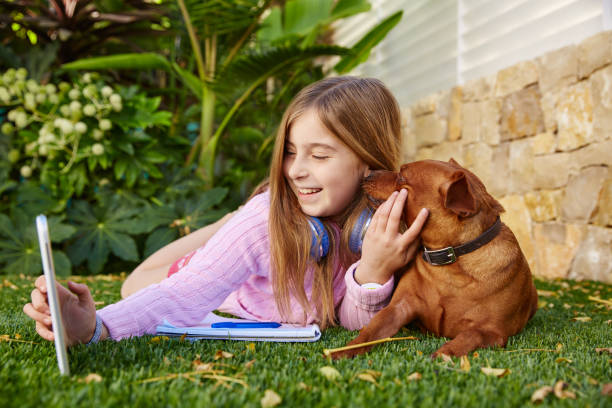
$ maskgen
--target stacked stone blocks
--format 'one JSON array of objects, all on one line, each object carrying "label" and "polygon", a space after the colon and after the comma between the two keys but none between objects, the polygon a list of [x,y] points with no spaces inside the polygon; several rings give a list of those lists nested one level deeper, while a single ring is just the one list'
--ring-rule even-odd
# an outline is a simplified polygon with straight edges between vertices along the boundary
[{"label": "stacked stone blocks", "polygon": [[501,218],[514,231],[535,275],[544,278],[590,279],[612,283],[612,31],[605,31],[574,45],[550,52],[534,60],[521,62],[490,76],[470,81],[463,85],[431,95],[403,109],[404,162],[426,159],[447,160],[452,157],[479,176],[489,191],[507,209]]}]

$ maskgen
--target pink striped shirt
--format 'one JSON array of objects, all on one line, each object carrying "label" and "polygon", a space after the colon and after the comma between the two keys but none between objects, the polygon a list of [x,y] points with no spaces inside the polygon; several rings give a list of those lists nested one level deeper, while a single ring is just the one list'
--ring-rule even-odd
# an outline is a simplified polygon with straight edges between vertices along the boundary
[{"label": "pink striped shirt", "polygon": [[[178,271],[160,283],[151,285],[116,303],[105,307],[97,312],[107,328],[112,339],[118,339],[155,333],[156,327],[165,320],[176,326],[196,326],[210,311],[219,310],[247,319],[283,322],[275,302],[270,274],[270,251],[268,225],[270,199],[268,191],[251,198],[203,247],[198,249]],[[337,262],[333,283],[334,300],[337,314],[341,325],[350,330],[358,329],[367,324],[375,313],[387,304],[393,289],[393,277],[380,288],[368,289],[361,287],[354,279],[353,274],[359,262],[344,270]],[[292,323],[302,323],[305,312],[296,299],[291,297],[291,310],[296,312],[285,322]],[[305,278],[305,291],[310,300],[312,292],[312,268]],[[306,315],[306,321],[310,323],[317,322],[316,316]]]}]

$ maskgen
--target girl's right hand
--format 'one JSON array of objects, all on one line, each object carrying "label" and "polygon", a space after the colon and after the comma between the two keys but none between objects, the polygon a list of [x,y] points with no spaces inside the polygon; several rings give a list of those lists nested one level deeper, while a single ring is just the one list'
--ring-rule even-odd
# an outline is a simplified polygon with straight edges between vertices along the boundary
[{"label": "girl's right hand", "polygon": [[[94,301],[86,284],[79,284],[69,281],[68,286],[70,291],[58,283],[56,285],[62,318],[66,333],[66,345],[70,346],[81,343],[86,343],[92,338],[96,324],[96,313]],[[50,341],[54,340],[49,306],[47,296],[46,280],[44,275],[37,278],[35,282],[35,288],[31,294],[32,302],[25,305],[22,311],[36,322],[36,331],[43,338]]]}]

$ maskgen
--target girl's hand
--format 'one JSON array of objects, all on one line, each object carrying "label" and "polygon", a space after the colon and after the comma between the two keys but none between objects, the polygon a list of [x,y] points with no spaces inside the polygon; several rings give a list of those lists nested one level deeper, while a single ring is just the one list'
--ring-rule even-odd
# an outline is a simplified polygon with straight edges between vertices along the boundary
[{"label": "girl's hand", "polygon": [[419,245],[419,234],[428,216],[428,212],[425,208],[421,210],[412,224],[403,234],[399,233],[401,219],[408,192],[403,188],[400,192],[395,192],[375,211],[363,241],[361,261],[355,273],[355,280],[361,284],[370,282],[382,284],[388,281],[395,271],[404,266],[413,258]]},{"label": "girl's hand", "polygon": [[[67,346],[88,342],[92,338],[96,324],[96,313],[94,301],[87,285],[68,282],[70,291],[58,283],[56,285],[62,318],[66,333],[66,340]],[[31,294],[32,302],[25,305],[23,311],[36,322],[36,331],[43,338],[50,341],[54,340],[50,311],[47,296],[46,280],[44,275],[37,278],[35,282],[35,288]]]}]

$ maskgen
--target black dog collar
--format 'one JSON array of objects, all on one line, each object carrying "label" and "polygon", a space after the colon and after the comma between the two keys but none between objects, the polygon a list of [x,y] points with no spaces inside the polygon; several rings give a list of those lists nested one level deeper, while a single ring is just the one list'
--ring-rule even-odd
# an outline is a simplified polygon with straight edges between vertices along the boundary
[{"label": "black dog collar", "polygon": [[498,217],[495,223],[488,229],[475,239],[465,244],[455,247],[449,247],[438,250],[429,250],[425,248],[422,256],[425,261],[435,266],[447,265],[455,262],[459,256],[472,252],[485,245],[498,235],[501,229],[502,224],[500,218]]}]

